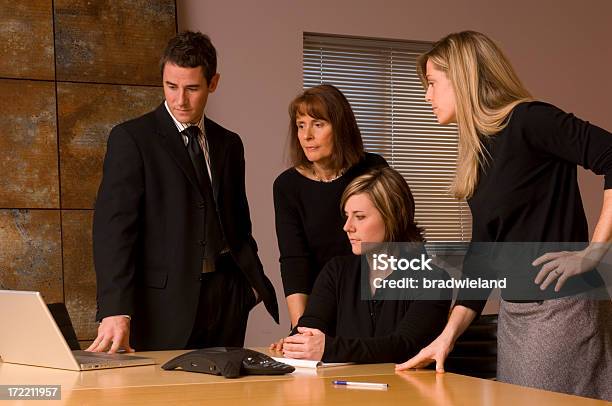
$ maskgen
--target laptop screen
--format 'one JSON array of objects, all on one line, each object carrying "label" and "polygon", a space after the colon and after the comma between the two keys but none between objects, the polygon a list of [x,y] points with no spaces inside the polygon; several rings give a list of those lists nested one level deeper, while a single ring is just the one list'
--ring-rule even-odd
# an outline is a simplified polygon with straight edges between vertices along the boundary
[{"label": "laptop screen", "polygon": [[76,370],[80,369],[78,364],[74,358],[68,345],[39,292],[0,290],[0,326],[2,326],[2,333],[0,333],[0,356],[4,362]]}]

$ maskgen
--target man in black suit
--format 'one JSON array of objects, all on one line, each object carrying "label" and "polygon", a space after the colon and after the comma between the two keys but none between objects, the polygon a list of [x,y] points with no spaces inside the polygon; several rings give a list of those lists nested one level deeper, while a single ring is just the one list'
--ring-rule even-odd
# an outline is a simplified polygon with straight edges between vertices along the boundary
[{"label": "man in black suit", "polygon": [[161,67],[165,102],[152,112],[114,127],[109,136],[102,179],[95,206],[93,230],[94,260],[97,279],[97,319],[101,321],[97,337],[88,350],[116,352],[120,347],[129,350],[156,350],[243,345],[249,311],[260,299],[278,323],[278,310],[274,288],[264,273],[251,232],[251,223],[245,188],[245,167],[243,146],[240,137],[204,116],[208,95],[216,90],[219,78],[216,68],[216,52],[208,37],[200,33],[184,32],[170,40],[161,60]]}]

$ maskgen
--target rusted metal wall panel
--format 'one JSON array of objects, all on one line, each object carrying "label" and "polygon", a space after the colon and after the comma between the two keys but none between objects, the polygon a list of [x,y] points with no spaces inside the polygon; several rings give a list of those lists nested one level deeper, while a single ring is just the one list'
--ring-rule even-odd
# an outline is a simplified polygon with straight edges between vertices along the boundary
[{"label": "rusted metal wall panel", "polygon": [[54,51],[52,5],[52,0],[0,0],[0,77],[54,80]]},{"label": "rusted metal wall panel", "polygon": [[173,0],[98,0],[94,1],[72,0],[54,0],[57,79],[61,81],[76,81],[144,85],[156,85],[160,83],[160,75],[158,65],[160,55],[169,39],[176,34],[175,13],[175,5]]},{"label": "rusted metal wall panel", "polygon": [[31,210],[1,209],[0,214],[0,289],[33,290],[40,291],[47,303],[63,302],[63,291],[61,245],[60,214],[59,210]]},{"label": "rusted metal wall panel", "polygon": [[58,160],[56,126],[56,107],[55,90],[53,82],[0,79],[0,112],[0,149],[2,156],[0,163],[0,208],[59,208]]},{"label": "rusted metal wall panel", "polygon": [[59,140],[60,144],[61,190],[62,208],[84,209],[93,207],[102,172],[102,165],[109,133],[112,127],[119,123],[139,116],[152,110],[160,104],[163,99],[163,93],[161,88],[138,86],[101,85],[74,83],[58,83]]}]

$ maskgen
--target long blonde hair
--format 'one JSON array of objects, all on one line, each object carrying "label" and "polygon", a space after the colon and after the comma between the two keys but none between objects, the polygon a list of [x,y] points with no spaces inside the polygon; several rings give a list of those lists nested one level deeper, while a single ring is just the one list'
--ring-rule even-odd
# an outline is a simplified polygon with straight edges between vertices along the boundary
[{"label": "long blonde hair", "polygon": [[478,180],[478,170],[480,165],[484,165],[487,159],[482,142],[483,138],[495,135],[507,125],[507,119],[516,105],[533,99],[516,74],[508,59],[494,42],[483,34],[471,30],[447,35],[435,44],[432,49],[419,57],[417,68],[424,86],[427,87],[426,72],[426,64],[429,59],[437,68],[445,73],[451,82],[455,93],[456,113],[459,136],[457,172],[449,190],[458,198],[469,198],[473,193]]}]

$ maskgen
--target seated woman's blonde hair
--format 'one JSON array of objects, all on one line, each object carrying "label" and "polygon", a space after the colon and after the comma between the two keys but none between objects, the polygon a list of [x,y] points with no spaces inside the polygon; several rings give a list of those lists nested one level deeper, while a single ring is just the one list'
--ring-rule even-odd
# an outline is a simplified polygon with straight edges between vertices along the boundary
[{"label": "seated woman's blonde hair", "polygon": [[341,198],[340,208],[343,213],[347,200],[352,196],[363,193],[367,194],[376,208],[381,214],[385,227],[385,242],[424,242],[423,229],[415,222],[415,202],[409,186],[401,174],[388,167],[374,168],[354,179],[346,188]]}]

